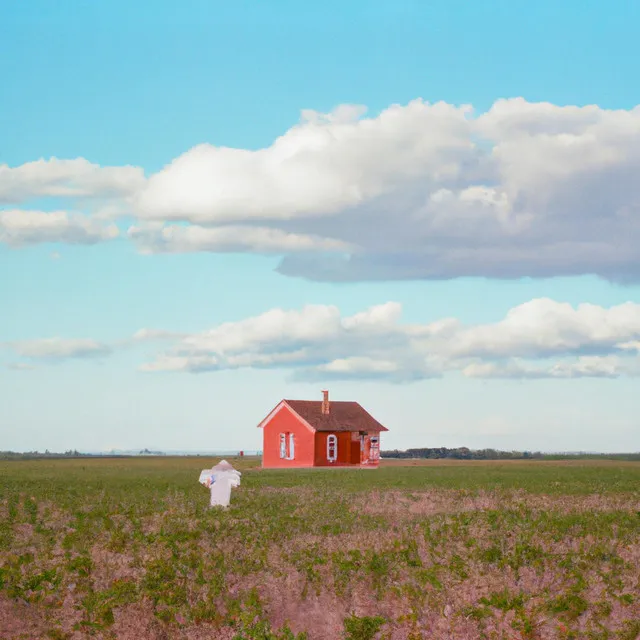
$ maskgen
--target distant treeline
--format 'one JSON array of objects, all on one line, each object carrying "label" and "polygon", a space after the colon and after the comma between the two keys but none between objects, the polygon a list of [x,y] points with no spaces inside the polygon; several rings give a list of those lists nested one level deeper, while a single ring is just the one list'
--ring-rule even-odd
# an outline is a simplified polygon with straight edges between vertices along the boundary
[{"label": "distant treeline", "polygon": [[415,448],[404,450],[381,451],[381,458],[414,459],[449,459],[472,460],[515,460],[526,459],[549,460],[574,459],[604,459],[640,461],[640,453],[622,453],[618,454],[590,453],[550,453],[523,451],[502,451],[490,448],[473,450],[466,447],[453,448],[441,447],[434,448]]},{"label": "distant treeline", "polygon": [[87,453],[78,452],[77,450],[71,450],[63,452],[49,452],[48,450],[44,452],[34,451],[24,452],[0,451],[0,460],[25,460],[48,459],[79,458],[123,458],[132,456],[117,454]]},{"label": "distant treeline", "polygon": [[51,452],[47,450],[44,452],[34,451],[24,452],[0,451],[0,459],[6,460],[15,459],[28,459],[51,458],[64,458],[87,457],[94,457],[94,454],[87,454],[79,452],[76,450],[69,450],[62,453],[60,452]]},{"label": "distant treeline", "polygon": [[381,456],[385,458],[402,458],[441,459],[445,458],[469,460],[472,459],[520,459],[531,458],[535,456],[541,458],[543,454],[537,453],[531,453],[527,451],[501,451],[493,449],[472,450],[466,447],[453,448],[441,447],[434,448],[413,448],[405,450],[393,450],[381,452]]},{"label": "distant treeline", "polygon": [[124,457],[131,457],[132,455],[147,456],[163,456],[167,454],[159,451],[153,451],[145,448],[138,453],[128,452],[124,453],[120,452],[96,453],[83,453],[76,450],[70,450],[63,452],[51,452],[47,450],[44,452],[34,451],[24,452],[0,451],[0,460],[42,459],[75,458],[101,458]]}]

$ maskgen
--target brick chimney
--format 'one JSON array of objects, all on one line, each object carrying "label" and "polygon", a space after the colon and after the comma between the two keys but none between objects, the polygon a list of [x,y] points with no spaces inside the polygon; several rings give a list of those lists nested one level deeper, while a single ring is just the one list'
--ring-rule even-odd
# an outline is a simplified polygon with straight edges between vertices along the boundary
[{"label": "brick chimney", "polygon": [[328,390],[323,390],[322,414],[324,415],[328,415],[330,411],[329,398],[329,394]]}]

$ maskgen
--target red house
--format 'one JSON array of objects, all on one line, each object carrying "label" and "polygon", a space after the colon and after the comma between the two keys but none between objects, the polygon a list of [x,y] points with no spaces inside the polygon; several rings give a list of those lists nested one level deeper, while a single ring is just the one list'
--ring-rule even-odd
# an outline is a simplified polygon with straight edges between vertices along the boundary
[{"label": "red house", "polygon": [[282,400],[258,426],[263,429],[263,468],[340,467],[350,466],[365,467],[378,467],[380,455],[380,433],[389,430],[375,420],[358,402],[329,401],[328,391],[323,391],[323,401]]}]

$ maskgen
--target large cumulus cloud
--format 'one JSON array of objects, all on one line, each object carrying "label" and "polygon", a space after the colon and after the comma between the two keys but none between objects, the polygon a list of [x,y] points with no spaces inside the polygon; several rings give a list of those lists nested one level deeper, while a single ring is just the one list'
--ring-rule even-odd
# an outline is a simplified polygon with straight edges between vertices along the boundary
[{"label": "large cumulus cloud", "polygon": [[573,305],[539,297],[512,308],[497,323],[467,324],[456,318],[446,317],[427,323],[407,323],[402,321],[402,306],[394,301],[377,305],[350,316],[343,315],[338,307],[330,305],[311,305],[289,309],[275,308],[254,316],[191,333],[162,328],[142,328],[133,334],[110,343],[91,338],[64,338],[56,337],[8,342],[0,345],[23,360],[10,366],[26,367],[35,361],[42,364],[77,359],[100,359],[123,349],[143,349],[147,354],[139,368],[145,372],[170,372],[199,373],[241,369],[287,370],[297,380],[329,381],[337,379],[379,380],[402,383],[450,375],[462,375],[469,378],[494,379],[498,378],[527,379],[637,376],[640,372],[640,304],[626,303],[607,308],[590,304]]},{"label": "large cumulus cloud", "polygon": [[[313,251],[290,251],[284,241],[277,248],[283,255],[280,272],[320,280],[373,280],[483,276],[495,278],[595,274],[614,280],[637,280],[639,274],[640,208],[640,109],[612,111],[593,106],[565,107],[514,99],[497,101],[488,112],[476,116],[469,107],[417,100],[405,106],[393,105],[375,117],[364,117],[364,108],[343,105],[330,114],[304,113],[302,121],[264,149],[253,151],[201,145],[182,155],[149,179],[133,200],[140,219],[165,222],[171,228],[177,223],[226,229],[226,244],[263,252],[261,242],[252,242],[253,227],[275,229],[286,237],[325,238],[324,247],[316,241]],[[197,232],[190,240],[177,232],[175,241],[153,241],[168,228],[158,227],[138,239],[147,250],[218,251],[218,244],[202,242]]]},{"label": "large cumulus cloud", "polygon": [[401,382],[437,377],[449,373],[459,373],[470,378],[506,378],[525,379],[548,378],[611,377],[640,373],[637,356],[640,332],[640,304],[628,303],[607,308],[585,304],[576,307],[548,299],[535,299],[511,309],[500,322],[469,326],[452,317],[425,324],[401,323],[401,305],[391,302],[373,307],[352,316],[342,316],[337,306],[311,305],[298,309],[274,309],[258,316],[218,326],[206,331],[180,336],[170,347],[140,367],[145,371],[201,372],[243,368],[289,369],[297,379],[318,380],[345,379],[379,379]]},{"label": "large cumulus cloud", "polygon": [[[595,274],[614,281],[635,282],[640,278],[640,109],[608,110],[595,106],[561,106],[516,98],[496,101],[486,113],[475,113],[471,107],[415,100],[406,105],[393,105],[376,115],[367,116],[365,107],[343,104],[327,114],[303,110],[301,120],[266,148],[255,150],[220,147],[204,143],[189,150],[149,177],[138,167],[101,167],[84,160],[41,160],[16,167],[0,166],[0,205],[11,206],[0,240],[15,245],[44,241],[100,241],[117,235],[112,226],[97,227],[104,218],[134,218],[127,236],[145,253],[218,252],[249,252],[281,255],[280,273],[326,281],[441,279],[472,275],[493,278],[543,277]],[[63,198],[76,204],[74,211],[89,214],[84,218],[58,207],[56,220],[21,204],[40,197]]]}]

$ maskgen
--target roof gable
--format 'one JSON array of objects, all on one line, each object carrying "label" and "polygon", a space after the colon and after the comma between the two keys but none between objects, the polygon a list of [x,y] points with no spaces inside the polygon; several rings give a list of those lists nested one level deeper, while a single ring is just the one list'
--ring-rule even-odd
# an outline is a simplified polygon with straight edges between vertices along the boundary
[{"label": "roof gable", "polygon": [[330,410],[328,415],[322,413],[322,401],[290,400],[283,400],[289,407],[314,429],[318,431],[389,431],[376,420],[357,402],[331,401],[329,406]]},{"label": "roof gable", "polygon": [[313,427],[305,421],[303,417],[294,410],[288,405],[286,400],[281,400],[271,412],[258,424],[258,428],[263,428],[275,418],[277,414],[284,410],[291,414],[294,417],[311,432],[315,431]]}]

